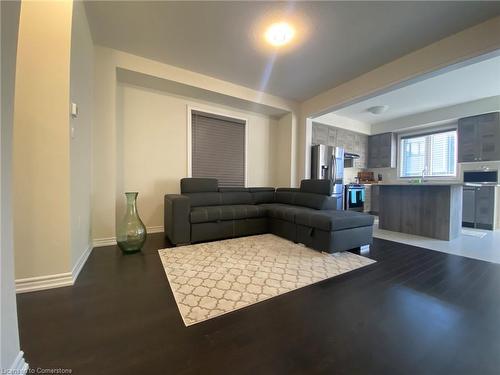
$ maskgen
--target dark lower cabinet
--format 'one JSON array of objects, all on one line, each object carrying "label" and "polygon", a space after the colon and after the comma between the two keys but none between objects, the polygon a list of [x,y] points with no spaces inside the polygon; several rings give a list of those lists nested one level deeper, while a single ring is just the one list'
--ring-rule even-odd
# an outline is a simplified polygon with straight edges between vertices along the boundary
[{"label": "dark lower cabinet", "polygon": [[379,193],[380,187],[376,185],[372,185],[371,188],[371,206],[370,213],[374,215],[378,215],[379,211]]},{"label": "dark lower cabinet", "polygon": [[468,227],[492,230],[494,226],[495,188],[491,186],[479,187],[471,187],[465,186],[463,192],[463,202],[462,225]]}]

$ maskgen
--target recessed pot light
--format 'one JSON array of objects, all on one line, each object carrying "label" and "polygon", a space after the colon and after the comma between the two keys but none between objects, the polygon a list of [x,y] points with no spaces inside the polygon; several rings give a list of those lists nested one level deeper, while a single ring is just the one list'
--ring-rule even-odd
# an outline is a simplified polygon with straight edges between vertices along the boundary
[{"label": "recessed pot light", "polygon": [[265,32],[265,38],[267,42],[273,46],[278,47],[284,46],[290,42],[293,38],[295,34],[295,30],[291,25],[286,22],[279,22],[273,24],[269,26]]},{"label": "recessed pot light", "polygon": [[377,115],[381,114],[385,112],[389,109],[389,106],[387,105],[382,105],[380,106],[374,106],[367,109],[367,111],[375,115]]}]

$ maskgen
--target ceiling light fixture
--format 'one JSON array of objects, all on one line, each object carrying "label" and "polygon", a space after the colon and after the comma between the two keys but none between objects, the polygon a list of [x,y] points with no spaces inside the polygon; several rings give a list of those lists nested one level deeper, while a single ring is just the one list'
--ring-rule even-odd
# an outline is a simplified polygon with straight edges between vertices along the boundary
[{"label": "ceiling light fixture", "polygon": [[367,111],[373,114],[374,115],[379,115],[385,112],[389,109],[389,106],[387,105],[382,105],[380,106],[374,106],[367,109]]},{"label": "ceiling light fixture", "polygon": [[278,47],[284,46],[290,42],[293,38],[295,34],[295,30],[292,26],[285,22],[280,22],[272,24],[268,27],[265,33],[265,38],[267,42],[273,46]]}]

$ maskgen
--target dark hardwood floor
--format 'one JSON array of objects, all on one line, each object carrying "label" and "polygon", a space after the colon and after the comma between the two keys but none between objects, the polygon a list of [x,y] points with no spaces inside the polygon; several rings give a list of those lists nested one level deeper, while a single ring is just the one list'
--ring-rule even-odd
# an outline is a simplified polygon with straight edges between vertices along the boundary
[{"label": "dark hardwood floor", "polygon": [[162,234],[150,235],[142,253],[124,257],[115,246],[94,249],[74,286],[18,295],[19,322],[22,348],[31,367],[74,369],[72,374],[288,374],[500,374],[500,265],[484,262],[376,239],[368,256],[376,260],[376,264],[330,279],[187,328],[183,325],[156,249],[167,247]]}]

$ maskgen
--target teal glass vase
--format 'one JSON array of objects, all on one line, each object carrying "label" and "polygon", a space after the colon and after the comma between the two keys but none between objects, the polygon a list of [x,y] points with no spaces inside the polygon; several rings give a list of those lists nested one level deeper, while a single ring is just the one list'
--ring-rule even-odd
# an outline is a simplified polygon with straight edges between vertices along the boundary
[{"label": "teal glass vase", "polygon": [[127,205],[126,212],[122,220],[117,227],[117,243],[120,248],[125,254],[139,252],[142,248],[146,239],[147,233],[146,228],[140,218],[137,209],[136,201],[137,201],[138,192],[126,192]]}]

